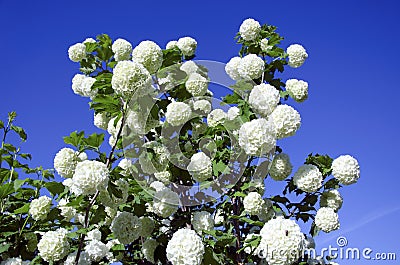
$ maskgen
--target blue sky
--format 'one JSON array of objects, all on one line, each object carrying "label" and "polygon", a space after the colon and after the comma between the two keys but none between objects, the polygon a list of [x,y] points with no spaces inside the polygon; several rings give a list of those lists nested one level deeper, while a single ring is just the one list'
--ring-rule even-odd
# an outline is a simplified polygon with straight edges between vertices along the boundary
[{"label": "blue sky", "polygon": [[[294,43],[304,44],[310,56],[303,67],[286,71],[283,78],[300,78],[309,82],[310,98],[305,103],[293,105],[301,112],[303,124],[296,136],[280,143],[291,156],[293,164],[298,167],[310,152],[327,153],[335,157],[348,152],[357,158],[361,166],[361,178],[358,184],[346,187],[342,192],[345,200],[340,216],[342,229],[338,232],[318,236],[317,243],[336,246],[336,237],[342,235],[347,237],[350,247],[369,247],[378,252],[396,252],[399,260],[400,254],[398,221],[400,217],[400,205],[397,195],[399,180],[397,151],[400,147],[398,136],[400,112],[396,103],[400,95],[398,81],[400,54],[397,50],[400,46],[398,1],[283,1],[249,1],[238,4],[231,1],[204,1],[200,2],[178,1],[38,1],[0,0],[1,56],[0,72],[1,88],[0,116],[4,119],[8,111],[15,110],[19,114],[18,123],[28,131],[29,141],[22,147],[33,154],[33,164],[51,167],[54,155],[63,146],[62,137],[75,130],[97,131],[92,124],[93,113],[88,110],[87,100],[73,94],[71,87],[71,79],[78,69],[76,65],[68,60],[67,50],[70,45],[101,33],[107,33],[113,38],[123,37],[136,45],[142,40],[150,39],[163,46],[170,40],[189,35],[198,40],[197,59],[212,60],[226,62],[237,53],[239,47],[234,42],[233,38],[242,20],[249,17],[278,26],[278,31],[285,37],[284,46]],[[395,264],[395,262],[359,261],[344,261],[340,264]]]}]

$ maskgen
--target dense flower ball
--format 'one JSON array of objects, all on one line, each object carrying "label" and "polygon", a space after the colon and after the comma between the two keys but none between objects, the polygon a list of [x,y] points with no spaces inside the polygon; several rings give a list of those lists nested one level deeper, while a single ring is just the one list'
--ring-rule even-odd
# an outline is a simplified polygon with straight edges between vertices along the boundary
[{"label": "dense flower ball", "polygon": [[202,99],[203,100],[198,100],[193,103],[193,109],[197,111],[199,111],[204,114],[208,114],[211,110],[212,107],[210,102],[208,100]]},{"label": "dense flower ball", "polygon": [[79,43],[77,43],[69,47],[68,52],[69,59],[74,62],[80,62],[81,60],[86,58],[86,48],[85,44]]},{"label": "dense flower ball", "polygon": [[271,114],[278,105],[280,99],[280,95],[278,90],[274,87],[268,84],[263,83],[256,86],[251,90],[249,97],[249,102],[250,106],[254,108],[258,113],[265,117]]},{"label": "dense flower ball", "polygon": [[288,65],[294,68],[296,68],[300,67],[304,63],[308,56],[308,55],[304,47],[298,44],[292,44],[287,48],[286,53],[287,53],[289,58],[288,63]]},{"label": "dense flower ball", "polygon": [[265,65],[264,61],[261,58],[254,54],[251,54],[244,56],[240,61],[238,68],[238,72],[240,76],[244,79],[257,79],[261,77],[264,71]]},{"label": "dense flower ball", "polygon": [[56,155],[54,159],[54,167],[58,174],[63,177],[66,178],[70,178],[73,176],[76,166],[80,160],[78,156],[75,151],[69,148],[62,148]]},{"label": "dense flower ball", "polygon": [[241,60],[241,58],[239,57],[234,57],[230,59],[230,60],[225,66],[225,71],[230,77],[232,79],[236,81],[240,80],[241,78],[241,77],[238,70]]},{"label": "dense flower ball", "polygon": [[110,229],[114,235],[115,238],[119,240],[123,244],[128,244],[136,240],[140,236],[142,227],[142,223],[140,219],[136,216],[131,213],[127,212],[119,212],[112,222]]},{"label": "dense flower ball", "polygon": [[360,177],[360,170],[358,162],[355,158],[349,155],[342,155],[334,160],[332,164],[332,174],[341,184],[348,185],[352,184],[357,182]]},{"label": "dense flower ball", "polygon": [[204,246],[200,237],[192,230],[185,228],[181,228],[173,234],[172,238],[168,243],[166,250],[168,260],[174,265],[199,265],[202,263],[203,257],[205,251]]},{"label": "dense flower ball", "polygon": [[183,37],[179,39],[178,38],[177,44],[176,44],[181,51],[184,56],[189,57],[194,55],[197,47],[197,41],[194,39],[190,37]]},{"label": "dense flower ball", "polygon": [[143,216],[139,218],[141,222],[141,230],[140,235],[144,237],[146,237],[150,236],[153,231],[155,227],[155,225],[154,220],[150,217]]},{"label": "dense flower ball", "polygon": [[103,258],[109,253],[109,249],[106,244],[105,244],[98,240],[90,240],[85,247],[85,251],[90,259],[92,261],[97,262],[101,260]]},{"label": "dense flower ball", "polygon": [[132,161],[130,159],[124,158],[118,163],[118,167],[122,168],[123,170],[122,172],[121,170],[121,175],[125,176],[129,176],[133,171]]},{"label": "dense flower ball", "polygon": [[85,75],[79,74],[77,74],[73,77],[72,82],[72,88],[75,94],[81,95],[81,96],[93,98],[97,93],[97,90],[92,90],[93,85],[96,81],[96,79]]},{"label": "dense flower ball", "polygon": [[167,110],[165,114],[166,120],[169,123],[173,126],[178,126],[182,125],[187,122],[190,118],[192,114],[191,108],[188,104],[181,102],[172,102],[167,106]]},{"label": "dense flower ball", "polygon": [[212,176],[212,162],[210,158],[205,154],[202,152],[198,152],[200,153],[195,153],[191,158],[189,165],[188,164],[187,169],[192,176],[193,178],[196,182],[200,182],[204,181],[208,179]]},{"label": "dense flower ball", "polygon": [[153,201],[151,207],[151,211],[160,216],[166,218],[170,216],[175,213],[178,209],[179,203],[179,198],[178,194],[169,189],[165,188],[163,189],[158,191],[154,194]]},{"label": "dense flower ball", "polygon": [[155,251],[158,245],[158,243],[155,239],[151,238],[148,238],[143,244],[141,249],[144,256],[147,260],[153,263],[155,263],[155,261],[154,257]]},{"label": "dense flower ball", "polygon": [[318,210],[316,215],[315,218],[315,224],[318,228],[327,233],[339,229],[340,226],[338,214],[334,211],[334,209],[327,207],[323,207]]},{"label": "dense flower ball", "polygon": [[308,97],[308,83],[302,80],[292,79],[290,79],[286,81],[286,91],[290,94],[288,95],[294,99],[294,100],[298,102],[302,102],[306,100]]},{"label": "dense flower ball", "polygon": [[[89,256],[88,255],[85,251],[83,251],[80,253],[80,257],[79,260],[78,265],[91,265],[91,261]],[[77,253],[78,252],[75,252],[68,255],[65,262],[64,261],[64,265],[75,265],[75,261]]]},{"label": "dense flower ball", "polygon": [[132,45],[127,41],[123,39],[116,39],[112,45],[112,50],[114,53],[114,55],[115,61],[119,62],[117,61],[129,60],[132,52]]},{"label": "dense flower ball", "polygon": [[227,117],[227,114],[221,109],[213,109],[207,116],[207,122],[209,126],[214,127],[219,126],[217,125],[223,124]]},{"label": "dense flower ball", "polygon": [[185,84],[186,89],[191,95],[195,97],[204,95],[207,91],[208,86],[208,82],[207,78],[206,78],[201,75],[197,73],[191,73],[189,76],[189,77]]},{"label": "dense flower ball", "polygon": [[251,41],[256,39],[261,30],[261,27],[259,22],[251,18],[247,18],[249,19],[244,20],[241,25],[239,31],[240,34],[243,39],[247,41]]},{"label": "dense flower ball", "polygon": [[22,261],[22,259],[18,257],[16,258],[10,258],[6,260],[1,262],[1,265],[28,265],[31,263],[28,261]]},{"label": "dense flower ball", "polygon": [[269,152],[274,148],[276,143],[274,126],[271,122],[264,119],[256,119],[249,122],[244,123],[239,130],[239,144],[241,148],[243,148],[247,155],[261,155],[265,154]]},{"label": "dense flower ball", "polygon": [[145,89],[151,86],[151,78],[150,74],[143,65],[135,62],[129,61],[121,61],[115,66],[111,82],[112,86],[116,93],[125,96],[131,96],[135,94],[139,90]]},{"label": "dense flower ball", "polygon": [[71,192],[77,195],[90,195],[96,193],[97,190],[105,190],[108,184],[109,174],[107,166],[103,162],[86,160],[85,161],[79,162],[76,167],[75,172],[72,178],[72,185],[70,188]]},{"label": "dense flower ball", "polygon": [[193,73],[195,73],[199,71],[199,67],[196,64],[196,63],[190,60],[183,63],[182,64],[180,67],[180,70],[184,71],[188,76]]},{"label": "dense flower ball", "polygon": [[322,186],[322,182],[323,178],[322,174],[319,170],[315,165],[307,164],[305,164],[300,167],[294,175],[293,178],[294,184],[300,189],[306,192],[313,193],[311,192],[316,192]]},{"label": "dense flower ball", "polygon": [[110,120],[110,119],[107,115],[107,113],[98,113],[94,115],[94,120],[93,122],[95,126],[101,129],[106,130],[107,130],[108,124]]},{"label": "dense flower ball", "polygon": [[262,210],[265,205],[265,201],[263,200],[261,195],[257,192],[251,192],[244,198],[243,203],[244,209],[248,214],[253,215],[258,215]]},{"label": "dense flower ball", "polygon": [[263,52],[267,52],[271,47],[270,45],[269,47],[269,43],[268,39],[262,39],[260,43],[260,47]]},{"label": "dense flower ball", "polygon": [[214,229],[214,220],[209,212],[205,211],[201,211],[197,212],[194,212],[192,216],[191,220],[194,230],[201,234],[201,233],[203,230],[207,230],[209,231]]},{"label": "dense flower ball", "polygon": [[96,240],[100,241],[101,239],[101,232],[98,228],[94,229],[88,232],[86,238],[84,239],[91,240]]},{"label": "dense flower ball", "polygon": [[177,46],[177,41],[173,40],[171,41],[169,41],[166,45],[166,49],[173,49],[179,46]]},{"label": "dense flower ball", "polygon": [[236,119],[239,115],[240,113],[240,109],[238,107],[234,106],[232,107],[230,107],[227,112],[227,118],[228,120],[232,120]]},{"label": "dense flower ball", "polygon": [[288,155],[284,153],[280,153],[275,156],[272,162],[269,172],[271,178],[277,181],[281,181],[285,179],[292,173],[292,169],[293,167],[290,161],[290,159]]},{"label": "dense flower ball", "polygon": [[152,75],[154,73],[161,67],[163,59],[163,54],[161,49],[155,42],[147,40],[148,41],[143,41],[137,46],[133,49],[132,54],[132,60],[143,65]]},{"label": "dense flower ball", "polygon": [[37,246],[38,248],[39,254],[44,260],[48,262],[52,262],[60,260],[64,258],[68,254],[69,248],[69,244],[67,239],[67,235],[68,231],[64,228],[60,228],[55,231],[49,231],[44,233]]},{"label": "dense flower ball", "polygon": [[32,217],[36,221],[45,219],[50,211],[51,206],[52,202],[51,198],[50,198],[46,196],[42,196],[38,198],[33,200],[30,204],[29,211],[29,213]]},{"label": "dense flower ball", "polygon": [[333,209],[336,211],[337,211],[341,208],[343,203],[343,199],[341,195],[338,190],[329,190],[331,191],[327,191],[323,192],[320,198],[320,206],[323,207],[328,207]]},{"label": "dense flower ball", "polygon": [[299,258],[302,251],[304,236],[296,222],[292,220],[279,217],[278,218],[269,220],[260,231],[261,239],[260,243],[257,249],[260,255],[264,256],[269,265],[270,264],[291,265]]},{"label": "dense flower ball", "polygon": [[92,38],[88,37],[90,38],[86,38],[82,43],[84,44],[89,43],[96,43],[96,40]]},{"label": "dense flower ball", "polygon": [[281,139],[287,137],[293,136],[297,131],[300,127],[301,123],[301,118],[299,113],[292,107],[288,105],[278,105],[272,113],[271,115],[272,121],[275,125],[276,135],[278,139]]}]

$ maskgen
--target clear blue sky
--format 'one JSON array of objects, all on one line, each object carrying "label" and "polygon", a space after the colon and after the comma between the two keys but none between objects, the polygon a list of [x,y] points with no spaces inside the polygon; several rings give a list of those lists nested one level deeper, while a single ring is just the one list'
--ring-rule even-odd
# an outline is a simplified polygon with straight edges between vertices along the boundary
[{"label": "clear blue sky", "polygon": [[[335,157],[347,152],[358,158],[361,166],[361,178],[358,184],[343,189],[344,207],[339,211],[342,228],[339,232],[319,236],[317,241],[335,245],[336,236],[345,235],[351,247],[369,247],[378,252],[396,252],[400,260],[399,230],[400,208],[397,193],[400,182],[397,155],[400,148],[398,137],[400,112],[397,103],[400,96],[400,89],[398,80],[400,55],[399,15],[400,5],[397,1],[267,1],[242,1],[240,5],[230,1],[158,1],[34,1],[0,0],[0,51],[1,55],[0,74],[1,86],[0,116],[4,119],[8,111],[15,110],[19,114],[18,121],[28,132],[29,140],[24,146],[24,150],[33,153],[33,164],[51,167],[54,155],[63,146],[62,137],[75,130],[97,131],[92,124],[93,113],[88,110],[87,100],[73,94],[70,86],[72,77],[77,71],[77,65],[68,60],[67,50],[70,45],[101,33],[107,33],[113,38],[124,37],[136,46],[141,40],[152,39],[162,47],[170,40],[187,35],[195,37],[198,42],[197,58],[226,62],[237,53],[239,46],[235,45],[233,38],[242,20],[251,16],[262,22],[277,25],[280,33],[286,37],[283,45],[300,42],[304,45],[309,53],[309,58],[303,67],[285,72],[285,77],[302,78],[310,83],[310,99],[297,107],[302,115],[303,125],[296,136],[284,141],[282,145],[291,156],[293,164],[298,167],[310,152],[328,153]],[[342,264],[395,264],[396,262],[363,261],[338,261]]]}]

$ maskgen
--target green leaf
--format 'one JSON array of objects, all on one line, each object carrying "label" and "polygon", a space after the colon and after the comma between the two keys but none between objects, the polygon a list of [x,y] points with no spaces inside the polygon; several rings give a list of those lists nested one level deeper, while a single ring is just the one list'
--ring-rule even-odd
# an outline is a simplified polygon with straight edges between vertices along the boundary
[{"label": "green leaf", "polygon": [[79,132],[75,131],[71,133],[70,136],[67,136],[63,137],[64,142],[67,144],[73,145],[74,146],[78,148],[79,148],[80,145],[82,140],[84,137],[84,133],[83,131]]},{"label": "green leaf", "polygon": [[24,214],[29,212],[30,204],[31,203],[27,203],[25,204],[21,207],[13,211],[15,212],[12,213],[17,214]]},{"label": "green leaf", "polygon": [[6,197],[14,192],[14,187],[13,183],[7,183],[0,186],[0,199],[6,198]]},{"label": "green leaf", "polygon": [[62,183],[58,182],[46,182],[44,185],[47,190],[53,195],[51,196],[57,196],[55,195],[60,194],[64,191],[65,187]]},{"label": "green leaf", "polygon": [[12,125],[11,128],[11,130],[15,131],[20,137],[22,141],[26,141],[27,139],[27,135],[24,130],[24,129],[18,126]]},{"label": "green leaf", "polygon": [[96,210],[93,216],[90,221],[90,224],[97,224],[101,222],[102,221],[104,221],[107,215],[106,216],[105,207],[102,205],[100,205]]},{"label": "green leaf", "polygon": [[209,247],[207,247],[206,246],[205,251],[203,258],[203,264],[212,265],[218,265],[223,263],[221,261],[213,249]]},{"label": "green leaf", "polygon": [[100,147],[104,140],[104,136],[103,132],[102,134],[93,133],[88,137],[83,139],[83,141],[86,145],[94,148],[97,149]]},{"label": "green leaf", "polygon": [[327,155],[321,155],[317,154],[315,155],[309,154],[309,155],[307,158],[305,163],[314,165],[318,167],[320,171],[323,175],[325,177],[331,174],[332,169],[331,168],[333,160],[332,158]]},{"label": "green leaf", "polygon": [[0,120],[0,129],[3,129],[4,127],[4,122]]},{"label": "green leaf", "polygon": [[180,63],[181,61],[182,56],[181,52],[178,48],[175,48],[171,49],[163,50],[163,62],[161,68],[167,67],[177,63]]},{"label": "green leaf", "polygon": [[101,113],[105,112],[110,113],[111,116],[115,116],[119,113],[121,112],[121,107],[122,109],[121,103],[118,99],[108,95],[97,95],[93,100],[93,101],[89,103],[91,109],[95,110],[95,113]]},{"label": "green leaf", "polygon": [[16,191],[27,181],[24,179],[25,180],[18,179],[14,180],[14,190]]},{"label": "green leaf", "polygon": [[9,247],[10,249],[11,244],[9,243],[5,244],[0,244],[0,253],[4,253],[4,252],[8,251]]},{"label": "green leaf", "polygon": [[339,181],[337,179],[333,178],[329,180],[324,184],[324,188],[327,189],[336,189],[340,188]]}]

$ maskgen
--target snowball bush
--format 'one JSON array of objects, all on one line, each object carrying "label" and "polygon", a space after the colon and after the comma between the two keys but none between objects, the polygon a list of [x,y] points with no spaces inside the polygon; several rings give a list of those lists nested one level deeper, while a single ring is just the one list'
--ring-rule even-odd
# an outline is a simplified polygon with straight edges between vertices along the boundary
[{"label": "snowball bush", "polygon": [[341,184],[348,185],[352,184],[357,182],[360,176],[360,171],[359,167],[358,162],[356,159],[349,155],[342,155],[334,160],[332,163],[332,173],[333,175]]},{"label": "snowball bush", "polygon": [[323,179],[322,174],[319,170],[315,165],[306,164],[302,166],[296,171],[296,172],[293,177],[293,181],[296,186],[300,189],[306,192],[313,193],[311,192],[316,192],[318,189],[322,187],[322,181]]},{"label": "snowball bush", "polygon": [[200,265],[202,261],[205,250],[201,238],[192,230],[186,228],[182,228],[174,233],[172,237],[168,243],[166,251],[168,260],[174,265]]}]

